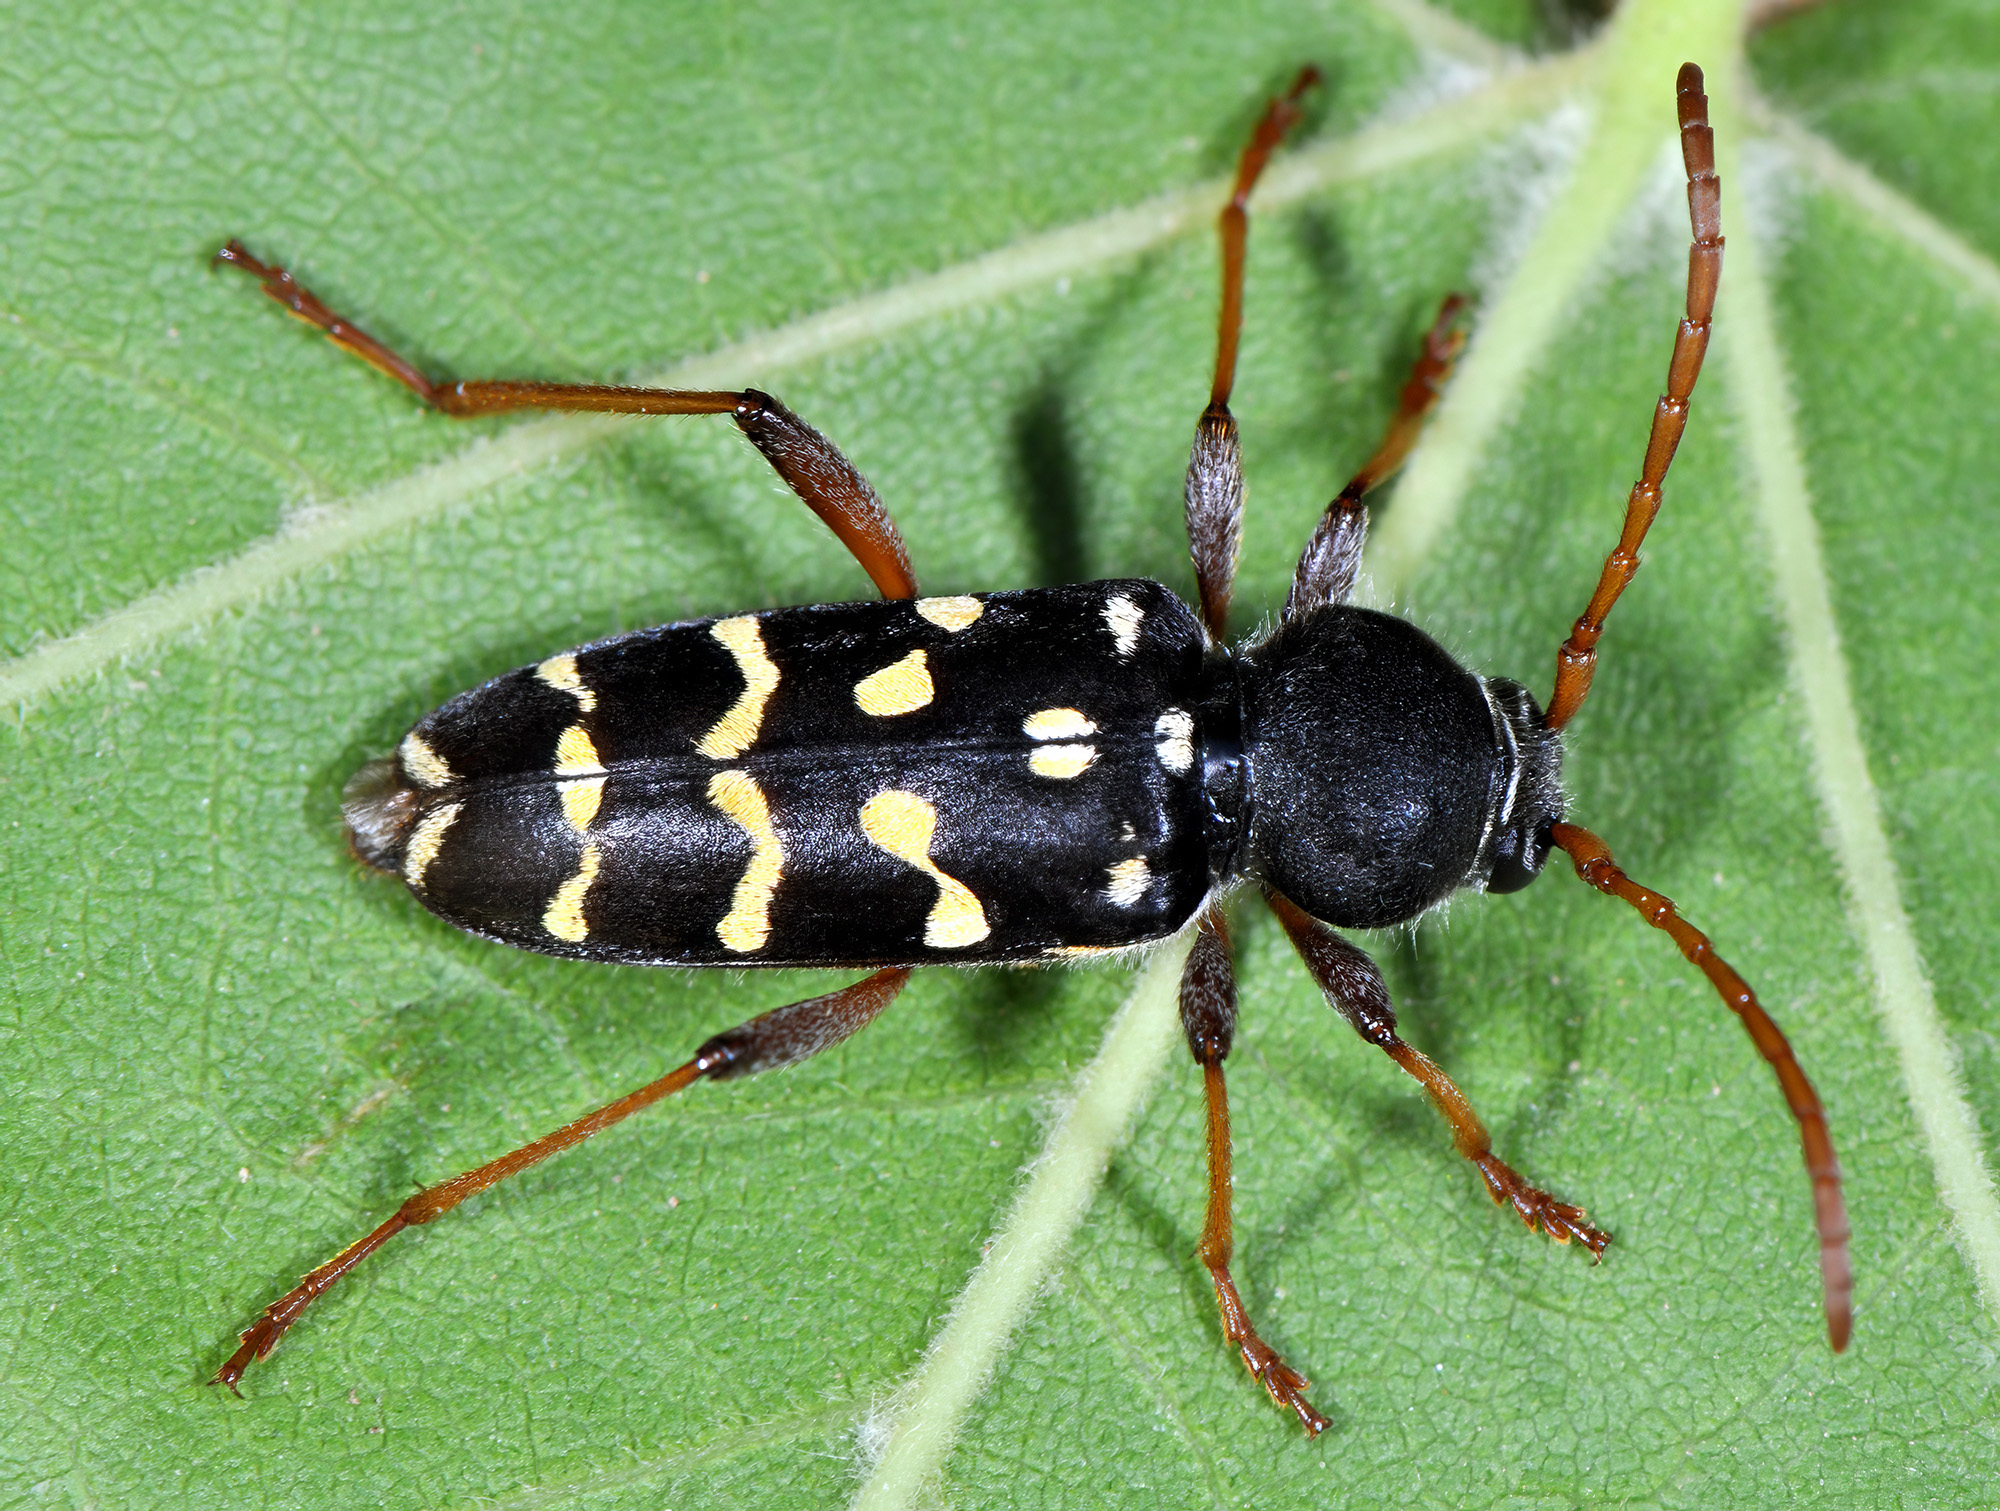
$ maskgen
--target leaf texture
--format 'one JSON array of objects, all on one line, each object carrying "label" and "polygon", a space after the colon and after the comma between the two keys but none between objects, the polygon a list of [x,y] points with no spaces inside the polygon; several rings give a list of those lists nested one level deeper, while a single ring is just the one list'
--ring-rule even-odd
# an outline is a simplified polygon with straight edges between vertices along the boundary
[{"label": "leaf texture", "polygon": [[[1267,95],[1311,57],[1331,78],[1255,221],[1239,399],[1251,493],[1237,621],[1274,611],[1319,508],[1370,449],[1437,300],[1462,288],[1496,319],[1602,120],[1579,104],[1619,40],[1554,32],[1542,5],[1066,6],[401,7],[364,1],[335,13],[163,4],[17,12],[0,85],[11,138],[0,154],[0,685],[12,716],[0,739],[0,1148],[0,1503],[86,1506],[840,1506],[976,1263],[1130,982],[1129,971],[929,973],[852,1045],[779,1077],[697,1090],[401,1239],[320,1304],[232,1399],[202,1384],[255,1311],[411,1192],[659,1075],[709,1034],[837,978],[576,968],[459,937],[346,856],[336,806],[344,779],[444,696],[571,643],[668,618],[865,595],[866,580],[729,431],[709,421],[442,421],[206,263],[235,234],[438,375],[760,382],[842,444],[896,512],[927,592],[1147,573],[1189,592],[1178,492],[1214,337],[1213,189]],[[1576,815],[1713,936],[1788,1029],[1830,1109],[1856,1226],[1857,1337],[1844,1357],[1826,1352],[1796,1133],[1741,1031],[1663,939],[1565,874],[1375,940],[1413,1041],[1466,1088],[1506,1156],[1617,1235],[1598,1267],[1494,1212],[1413,1086],[1328,1014],[1270,921],[1240,910],[1243,1028],[1231,1063],[1244,1298],[1336,1424],[1309,1446],[1234,1363],[1194,1256],[1202,1199],[1200,1081],[1178,1052],[925,1493],[969,1506],[1973,1504],[1996,1462],[1995,1317],[1976,1224],[2000,1108],[1992,897],[2000,892],[1999,434],[1990,423],[2000,308],[2000,37],[1987,4],[1808,8],[1751,37],[1731,122],[1731,236],[1757,252],[1775,390],[1731,355],[1738,264],[1645,569],[1614,617],[1566,773]],[[1686,222],[1663,128],[1427,525],[1416,484],[1382,511],[1376,587],[1472,664],[1541,689],[1615,531],[1678,315]],[[1884,864],[1857,868],[1823,774],[1830,745],[1799,667],[1817,649],[1844,675]],[[1804,646],[1756,450],[1769,423],[1790,435],[1830,627]],[[1886,877],[1937,1032],[1937,1074],[1911,1069],[1869,942]],[[1965,1198],[1939,1172],[1940,1117],[1966,1139]]]}]

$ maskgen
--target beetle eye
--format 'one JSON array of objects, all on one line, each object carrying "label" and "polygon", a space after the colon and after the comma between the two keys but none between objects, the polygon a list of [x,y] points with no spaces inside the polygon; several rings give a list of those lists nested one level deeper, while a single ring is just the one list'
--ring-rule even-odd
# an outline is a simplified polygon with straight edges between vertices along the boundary
[{"label": "beetle eye", "polygon": [[1545,820],[1537,829],[1530,831],[1523,828],[1509,829],[1495,838],[1491,870],[1485,888],[1486,892],[1501,894],[1519,891],[1533,881],[1542,869],[1550,848],[1552,820]]}]

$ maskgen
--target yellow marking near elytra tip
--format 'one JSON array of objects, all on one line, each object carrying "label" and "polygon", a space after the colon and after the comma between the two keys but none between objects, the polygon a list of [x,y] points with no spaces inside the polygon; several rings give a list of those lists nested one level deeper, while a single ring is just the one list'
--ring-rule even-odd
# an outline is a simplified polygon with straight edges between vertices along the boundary
[{"label": "yellow marking near elytra tip", "polygon": [[584,900],[599,870],[600,852],[596,843],[588,843],[583,847],[578,872],[560,887],[543,915],[543,926],[552,936],[570,943],[580,943],[588,937],[588,927],[583,915]]},{"label": "yellow marking near elytra tip", "polygon": [[1094,763],[1097,757],[1097,747],[1087,744],[1059,744],[1036,747],[1030,754],[1029,763],[1032,771],[1039,776],[1055,779],[1071,779],[1077,777]]},{"label": "yellow marking near elytra tip", "polygon": [[1118,655],[1125,660],[1131,658],[1136,651],[1140,629],[1144,619],[1144,611],[1131,597],[1120,595],[1109,599],[1101,612],[1107,627],[1112,634]]},{"label": "yellow marking near elytra tip", "polygon": [[730,910],[717,926],[717,936],[726,949],[744,954],[763,948],[770,933],[769,910],[773,893],[782,876],[784,852],[771,821],[767,801],[754,780],[742,770],[721,771],[711,778],[707,791],[710,802],[747,832],[755,846],[750,860],[735,889]]},{"label": "yellow marking near elytra tip", "polygon": [[926,653],[919,649],[857,682],[854,689],[855,701],[862,711],[876,717],[891,717],[916,711],[930,704],[934,696],[934,687],[929,673]]},{"label": "yellow marking near elytra tip", "polygon": [[1062,707],[1041,709],[1024,719],[1021,727],[1024,734],[1036,740],[1075,739],[1095,734],[1099,726],[1075,708]]},{"label": "yellow marking near elytra tip", "polygon": [[582,776],[603,775],[605,771],[593,741],[582,724],[578,723],[565,730],[559,739],[556,756],[555,774],[562,776]]},{"label": "yellow marking near elytra tip", "polygon": [[576,698],[582,711],[587,713],[595,709],[597,701],[596,694],[581,682],[575,657],[569,653],[548,658],[535,669],[538,678],[556,689],[570,693]]},{"label": "yellow marking near elytra tip", "polygon": [[1119,953],[1126,947],[1109,946],[1071,945],[1051,947],[1043,951],[1044,958],[1077,960]]},{"label": "yellow marking near elytra tip", "polygon": [[979,599],[968,596],[922,598],[914,604],[917,613],[926,620],[953,634],[961,632],[979,619],[983,613],[983,604]]},{"label": "yellow marking near elytra tip", "polygon": [[416,785],[428,788],[442,787],[456,780],[448,765],[427,742],[412,731],[405,736],[399,747],[399,753],[404,771]]},{"label": "yellow marking near elytra tip", "polygon": [[567,820],[576,833],[585,834],[600,808],[605,777],[597,776],[559,783],[560,800]]},{"label": "yellow marking near elytra tip", "polygon": [[860,811],[861,828],[873,844],[929,875],[939,885],[939,898],[928,915],[923,942],[934,949],[964,948],[986,938],[991,931],[980,902],[964,884],[942,872],[928,855],[937,824],[936,807],[915,793],[891,789],[875,795]]},{"label": "yellow marking near elytra tip", "polygon": [[421,886],[426,872],[440,850],[445,834],[462,809],[462,803],[451,803],[437,809],[423,818],[415,828],[406,847],[403,871],[405,882],[414,889]]},{"label": "yellow marking near elytra tip", "polygon": [[1193,762],[1192,736],[1194,727],[1192,718],[1187,712],[1178,708],[1170,708],[1157,719],[1155,727],[1157,758],[1166,769],[1176,774],[1186,773]]},{"label": "yellow marking near elytra tip", "polygon": [[1142,900],[1151,883],[1149,866],[1144,858],[1138,857],[1119,862],[1106,869],[1109,882],[1106,895],[1114,904],[1125,907],[1134,907]]},{"label": "yellow marking near elytra tip", "polygon": [[729,650],[745,683],[743,692],[708,732],[695,742],[697,751],[713,759],[726,760],[740,756],[758,737],[765,708],[780,679],[779,670],[767,655],[757,617],[745,615],[716,622],[710,629],[711,636]]}]

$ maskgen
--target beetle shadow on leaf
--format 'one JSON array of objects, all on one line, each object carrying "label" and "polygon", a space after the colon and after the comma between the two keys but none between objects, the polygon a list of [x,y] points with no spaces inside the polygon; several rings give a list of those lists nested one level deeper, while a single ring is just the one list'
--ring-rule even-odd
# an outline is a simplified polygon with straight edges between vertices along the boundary
[{"label": "beetle shadow on leaf", "polygon": [[[1289,218],[1288,229],[1293,248],[1310,271],[1311,329],[1323,335],[1319,343],[1329,359],[1304,368],[1311,386],[1305,420],[1274,438],[1307,454],[1325,456],[1329,499],[1377,448],[1449,288],[1415,290],[1384,304],[1351,251],[1336,210],[1308,205]],[[1355,328],[1387,334],[1374,342],[1373,358],[1352,361]],[[1395,491],[1385,486],[1369,495],[1371,519],[1378,522]]]},{"label": "beetle shadow on leaf", "polygon": [[[1034,380],[1017,401],[1009,422],[1010,490],[1025,526],[1033,557],[1033,586],[1042,587],[1091,580],[1099,571],[1086,527],[1093,511],[1072,416],[1085,365],[1103,345],[1110,331],[1127,315],[1163,260],[1156,252],[1115,280],[1056,350],[1045,359]],[[1136,570],[1129,564],[1120,564],[1118,571]]]},{"label": "beetle shadow on leaf", "polygon": [[961,978],[961,1005],[955,1015],[958,1038],[964,1051],[985,1067],[988,1075],[1007,1076],[1010,1068],[1029,1061],[1028,1047],[1044,1040],[1065,996],[1066,977],[1074,974],[1060,970],[1000,968],[975,971]]},{"label": "beetle shadow on leaf", "polygon": [[[1225,1338],[1213,1286],[1198,1254],[1205,1184],[1187,1183],[1186,1222],[1147,1195],[1147,1182],[1124,1154],[1112,1158],[1105,1175],[1104,1191],[1138,1231],[1145,1245],[1166,1261],[1230,1384],[1250,1384],[1230,1366],[1236,1352]],[[1333,1193],[1340,1181],[1314,1182],[1275,1219],[1245,1225],[1238,1207],[1231,1274],[1256,1329],[1292,1366],[1313,1373],[1300,1359],[1298,1341],[1287,1323],[1287,1307],[1300,1303],[1278,1299],[1273,1275],[1288,1234],[1305,1232],[1332,1204]],[[1328,1436],[1342,1435],[1352,1427],[1352,1419],[1333,1397],[1327,1379],[1311,1395],[1312,1403],[1329,1419]],[[1245,1397],[1254,1411],[1265,1397],[1253,1387]],[[1205,1183],[1205,1166],[1198,1155],[1189,1168]],[[1190,1102],[1186,1115],[1198,1119],[1201,1115],[1198,1102]]]},{"label": "beetle shadow on leaf", "polygon": [[[733,424],[722,438],[728,445],[727,474],[718,480],[703,475],[714,462],[695,453],[695,436],[639,434],[607,459],[618,471],[618,494],[628,499],[650,534],[658,530],[659,588],[650,590],[616,623],[594,632],[601,635],[671,622],[804,602],[841,601],[861,596],[853,559],[772,472],[751,447],[736,438]],[[772,543],[804,538],[813,545],[802,571],[772,557]]]},{"label": "beetle shadow on leaf", "polygon": [[1091,578],[1083,534],[1083,485],[1066,416],[1068,396],[1061,373],[1046,369],[1011,419],[1010,438],[1017,476],[1015,492],[1033,546],[1035,586],[1049,586]]},{"label": "beetle shadow on leaf", "polygon": [[[1464,959],[1438,928],[1419,935],[1401,931],[1393,948],[1380,951],[1398,988],[1398,1010],[1403,1037],[1453,1074],[1466,1076],[1484,1051],[1472,1041],[1488,1036],[1464,1032],[1475,1013],[1494,1041],[1527,1042],[1529,1062],[1521,1068],[1534,1077],[1532,1089],[1512,1094],[1508,1104],[1481,1110],[1502,1157],[1533,1134],[1533,1126],[1562,1120],[1576,1084],[1567,1067],[1583,1053],[1586,1019],[1544,985],[1550,972],[1534,971],[1528,999],[1480,990],[1492,973],[1488,962],[1475,955]],[[1420,1094],[1409,1101],[1410,1121],[1397,1120],[1398,1135],[1415,1134],[1435,1145],[1441,1123]],[[1508,899],[1467,898],[1470,906],[1505,907]],[[1517,1015],[1513,1024],[1494,1018],[1495,1009]]]},{"label": "beetle shadow on leaf", "polygon": [[1281,62],[1267,71],[1256,86],[1242,91],[1233,110],[1212,127],[1195,154],[1203,177],[1233,176],[1243,151],[1270,103],[1291,89],[1303,64],[1309,61],[1321,68],[1322,80],[1299,100],[1300,119],[1288,132],[1278,151],[1296,150],[1318,136],[1330,116],[1336,114],[1343,87],[1337,58],[1330,54]]}]

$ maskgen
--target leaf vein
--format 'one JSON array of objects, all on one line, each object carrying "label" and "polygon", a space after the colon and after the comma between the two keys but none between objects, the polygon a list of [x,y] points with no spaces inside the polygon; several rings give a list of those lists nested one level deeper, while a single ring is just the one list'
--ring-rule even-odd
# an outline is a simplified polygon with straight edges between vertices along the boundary
[{"label": "leaf vein", "polygon": [[1792,414],[1789,377],[1756,239],[1739,214],[1732,237],[1732,312],[1723,340],[1739,402],[1757,501],[1787,628],[1792,678],[1805,696],[1807,732],[1820,799],[1833,831],[1833,850],[1844,880],[1848,917],[1869,961],[1878,1018],[1898,1057],[1902,1078],[1928,1150],[1941,1197],[1956,1222],[1960,1243],[1987,1311],[2000,1320],[2000,1213],[1975,1112],[1966,1097],[1902,896],[1899,869],[1887,836],[1856,712],[1801,445]]},{"label": "leaf vein", "polygon": [[[531,472],[572,461],[622,428],[617,417],[564,415],[521,422],[386,484],[304,513],[261,542],[112,611],[70,636],[48,641],[0,665],[0,704],[25,711],[67,685],[260,599],[285,582],[399,529],[450,515]],[[737,384],[885,338],[941,317],[1101,271],[1206,224],[1227,190],[1219,179],[1036,236],[925,277],[830,308],[650,375],[655,385],[700,388]],[[1545,109],[1577,71],[1576,53],[1530,65],[1409,119],[1377,125],[1296,154],[1275,166],[1260,190],[1260,204],[1269,209],[1465,148]]]}]

